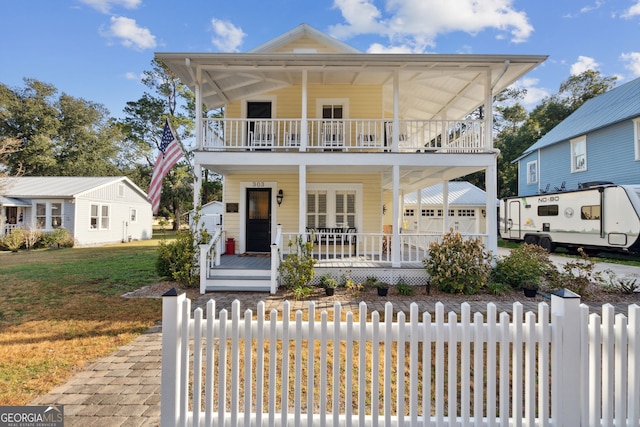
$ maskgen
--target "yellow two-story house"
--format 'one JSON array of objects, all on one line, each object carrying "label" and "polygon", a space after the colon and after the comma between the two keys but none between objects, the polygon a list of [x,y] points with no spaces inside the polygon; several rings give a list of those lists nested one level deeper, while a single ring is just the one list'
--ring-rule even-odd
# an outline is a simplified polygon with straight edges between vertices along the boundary
[{"label": "yellow two-story house", "polygon": [[[163,62],[196,94],[197,117],[203,117],[201,106],[224,109],[223,119],[199,119],[196,129],[195,167],[198,173],[207,169],[223,176],[223,225],[215,233],[211,247],[203,248],[201,263],[201,292],[218,289],[277,290],[279,263],[299,236],[312,243],[317,269],[346,268],[355,279],[374,275],[392,283],[399,278],[417,284],[426,277],[421,264],[430,242],[439,238],[448,229],[446,219],[441,233],[402,230],[403,195],[441,182],[446,195],[448,181],[479,171],[485,171],[487,199],[482,237],[489,251],[497,249],[496,162],[498,152],[492,145],[492,97],[545,60],[546,55],[391,54],[365,54],[307,25],[303,24],[247,53],[157,53],[155,57]],[[248,271],[251,264],[265,264],[238,281],[239,270]],[[239,264],[234,272],[222,269],[231,260]],[[201,181],[195,180],[195,199],[198,204]],[[469,116],[483,106],[481,118]]]}]

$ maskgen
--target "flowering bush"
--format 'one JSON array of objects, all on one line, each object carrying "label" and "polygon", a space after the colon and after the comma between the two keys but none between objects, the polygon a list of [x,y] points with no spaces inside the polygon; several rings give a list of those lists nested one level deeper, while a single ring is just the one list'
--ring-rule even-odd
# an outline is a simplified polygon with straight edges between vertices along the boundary
[{"label": "flowering bush", "polygon": [[422,260],[430,277],[430,283],[439,290],[450,293],[473,294],[486,285],[491,268],[491,253],[485,252],[485,246],[479,238],[463,239],[460,233],[451,231],[444,235],[441,243],[437,242],[432,242],[429,247],[429,257]]}]

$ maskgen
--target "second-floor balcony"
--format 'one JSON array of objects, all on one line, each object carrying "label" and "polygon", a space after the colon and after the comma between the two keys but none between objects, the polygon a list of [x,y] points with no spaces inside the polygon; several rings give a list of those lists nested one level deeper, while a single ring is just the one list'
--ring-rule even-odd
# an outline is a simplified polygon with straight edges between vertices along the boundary
[{"label": "second-floor balcony", "polygon": [[486,152],[491,150],[485,134],[485,122],[481,120],[401,120],[397,121],[397,132],[394,132],[394,121],[389,119],[225,119],[202,119],[198,149],[206,151],[233,151],[237,150],[250,151],[266,150],[275,151],[343,151],[368,152],[400,152],[473,153]]}]

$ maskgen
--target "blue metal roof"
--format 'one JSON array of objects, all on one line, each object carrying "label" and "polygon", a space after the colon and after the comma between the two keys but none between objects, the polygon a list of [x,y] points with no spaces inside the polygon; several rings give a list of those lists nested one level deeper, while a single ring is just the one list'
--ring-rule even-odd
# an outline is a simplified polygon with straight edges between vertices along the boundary
[{"label": "blue metal roof", "polygon": [[618,122],[640,116],[640,77],[623,85],[614,88],[603,94],[589,100],[580,107],[526,150],[523,155],[542,148],[583,135],[587,133],[613,124]]}]

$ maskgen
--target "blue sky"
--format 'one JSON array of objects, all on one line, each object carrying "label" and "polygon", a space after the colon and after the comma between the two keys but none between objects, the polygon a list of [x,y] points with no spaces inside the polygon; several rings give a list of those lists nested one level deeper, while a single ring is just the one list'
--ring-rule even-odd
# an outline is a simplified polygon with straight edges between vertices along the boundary
[{"label": "blue sky", "polygon": [[3,0],[0,21],[0,82],[11,87],[23,87],[23,78],[34,78],[54,85],[61,92],[105,105],[113,117],[121,117],[126,101],[136,101],[146,89],[140,82],[142,72],[149,69],[154,52],[245,52],[303,23],[327,33],[364,52],[472,53],[477,54],[549,54],[548,61],[515,84],[528,89],[527,106],[535,106],[543,97],[557,92],[560,84],[571,75],[592,68],[607,76],[618,76],[618,85],[640,76],[640,0],[538,0],[520,1],[498,0],[344,0],[326,1],[290,0],[180,1],[158,0]]}]

